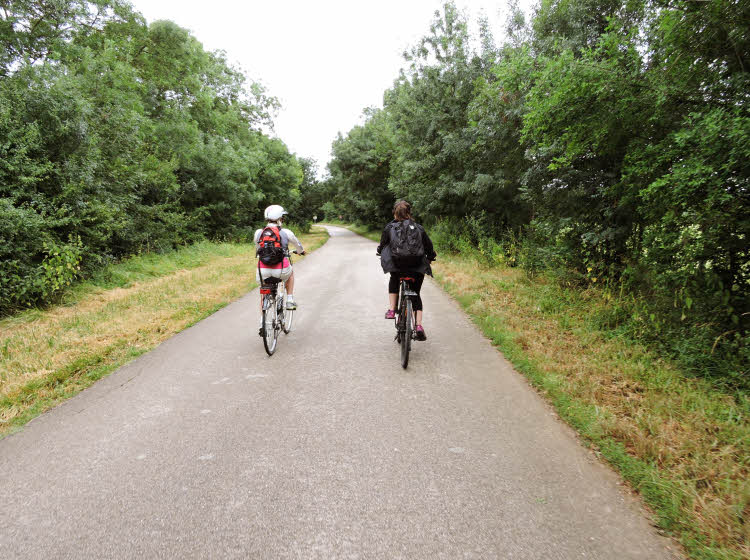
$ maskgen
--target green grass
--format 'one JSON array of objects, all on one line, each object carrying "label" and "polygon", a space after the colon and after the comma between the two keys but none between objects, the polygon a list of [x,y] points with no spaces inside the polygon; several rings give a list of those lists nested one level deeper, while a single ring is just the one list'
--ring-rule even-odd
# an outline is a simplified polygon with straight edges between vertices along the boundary
[{"label": "green grass", "polygon": [[107,361],[109,352],[102,352],[95,355],[79,358],[49,375],[25,384],[17,394],[0,398],[0,410],[17,409],[21,411],[9,421],[4,423],[2,436],[6,436],[18,431],[27,423],[42,413],[78,393],[98,380],[147,351],[147,349],[129,349],[119,360]]},{"label": "green grass", "polygon": [[[217,311],[254,287],[254,248],[250,244],[202,243],[167,254],[139,256],[108,268],[90,280],[76,286],[65,295],[64,305],[30,310],[0,321],[0,437],[16,431],[34,417],[84,389],[99,379],[175,334]],[[329,238],[323,230],[300,236],[308,251],[314,251]]]},{"label": "green grass", "polygon": [[120,263],[112,265],[96,272],[92,278],[76,286],[68,297],[89,293],[92,287],[107,289],[119,287],[127,287],[136,282],[145,281],[171,274],[179,270],[192,269],[201,266],[214,259],[233,257],[248,253],[249,244],[242,243],[216,243],[203,241],[176,250],[161,254],[151,253],[135,256]]}]

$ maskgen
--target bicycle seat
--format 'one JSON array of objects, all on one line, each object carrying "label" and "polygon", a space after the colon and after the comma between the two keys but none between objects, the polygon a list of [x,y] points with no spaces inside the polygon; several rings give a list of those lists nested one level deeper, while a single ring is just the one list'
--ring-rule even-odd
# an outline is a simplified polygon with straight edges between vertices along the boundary
[{"label": "bicycle seat", "polygon": [[273,277],[269,277],[264,279],[263,282],[264,285],[273,285],[277,284],[281,282],[280,278]]}]

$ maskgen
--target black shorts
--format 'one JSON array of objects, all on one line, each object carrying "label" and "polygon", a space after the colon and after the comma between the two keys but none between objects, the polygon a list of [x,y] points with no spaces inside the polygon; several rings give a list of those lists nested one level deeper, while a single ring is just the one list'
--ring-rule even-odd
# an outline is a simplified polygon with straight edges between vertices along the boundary
[{"label": "black shorts", "polygon": [[[423,310],[423,306],[420,294],[424,278],[424,274],[418,273],[408,273],[408,276],[414,278],[414,282],[412,282],[412,288],[417,293],[417,297],[415,299],[413,307],[414,311],[419,311]],[[400,286],[400,276],[405,273],[394,272],[390,273],[389,288],[389,294],[398,294]]]}]

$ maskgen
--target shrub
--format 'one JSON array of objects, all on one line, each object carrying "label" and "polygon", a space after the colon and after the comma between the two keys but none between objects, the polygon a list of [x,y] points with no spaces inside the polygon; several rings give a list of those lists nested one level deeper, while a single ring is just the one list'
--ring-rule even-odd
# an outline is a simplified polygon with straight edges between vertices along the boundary
[{"label": "shrub", "polygon": [[41,264],[41,273],[39,277],[39,290],[40,296],[47,300],[58,294],[67,287],[78,277],[80,272],[83,248],[80,237],[70,237],[68,244],[59,244],[51,241],[45,244],[46,257]]}]

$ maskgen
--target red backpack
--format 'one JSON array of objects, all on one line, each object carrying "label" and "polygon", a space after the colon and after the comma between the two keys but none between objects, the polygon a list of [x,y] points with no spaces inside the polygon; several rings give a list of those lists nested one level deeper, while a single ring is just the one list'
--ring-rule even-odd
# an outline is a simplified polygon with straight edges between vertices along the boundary
[{"label": "red backpack", "polygon": [[280,264],[284,258],[284,251],[280,231],[278,227],[270,226],[266,226],[261,233],[259,239],[259,245],[258,254],[261,262],[266,265],[271,266]]}]

